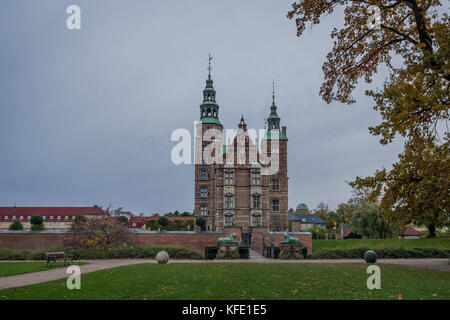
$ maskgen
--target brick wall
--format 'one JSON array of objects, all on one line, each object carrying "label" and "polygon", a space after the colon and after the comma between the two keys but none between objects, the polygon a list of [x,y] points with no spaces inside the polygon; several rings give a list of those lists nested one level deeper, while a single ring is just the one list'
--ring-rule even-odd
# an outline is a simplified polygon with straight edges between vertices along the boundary
[{"label": "brick wall", "polygon": [[[206,246],[216,245],[218,238],[230,235],[232,233],[236,233],[240,242],[240,229],[231,228],[225,232],[145,232],[132,234],[137,245],[154,246],[172,246],[183,247],[198,251],[203,254]],[[7,248],[15,250],[20,250],[37,251],[50,249],[64,245],[72,240],[76,239],[79,235],[74,233],[54,232],[53,233],[47,232],[34,233],[32,232],[0,232],[0,248]]]},{"label": "brick wall", "polygon": [[[241,228],[225,228],[224,232],[141,232],[133,234],[136,244],[147,246],[170,246],[183,247],[198,251],[203,254],[206,246],[213,246],[217,244],[218,238],[228,236],[235,232],[237,236],[236,240],[240,243],[242,238],[241,235]],[[65,245],[71,241],[75,240],[79,235],[75,233],[57,232],[32,232],[23,231],[19,232],[0,232],[0,248],[7,248],[15,250],[24,250],[33,251],[48,250],[56,247]],[[265,246],[270,246],[270,240],[273,235],[275,246],[279,246],[284,239],[283,233],[267,233],[264,228],[257,229],[252,232],[252,243],[261,243],[264,236]],[[288,232],[290,236],[297,237],[308,249],[308,253],[312,253],[312,242],[310,233],[304,233]]]}]

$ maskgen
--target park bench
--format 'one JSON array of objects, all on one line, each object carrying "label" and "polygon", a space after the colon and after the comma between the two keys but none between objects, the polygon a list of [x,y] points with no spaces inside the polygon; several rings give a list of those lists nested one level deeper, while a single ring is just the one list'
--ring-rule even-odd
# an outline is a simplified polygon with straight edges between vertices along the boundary
[{"label": "park bench", "polygon": [[72,264],[73,260],[73,256],[65,253],[66,252],[46,252],[45,255],[46,255],[47,267],[52,266],[56,266],[56,262],[58,259],[64,261],[64,266],[66,266],[66,262],[68,266]]}]

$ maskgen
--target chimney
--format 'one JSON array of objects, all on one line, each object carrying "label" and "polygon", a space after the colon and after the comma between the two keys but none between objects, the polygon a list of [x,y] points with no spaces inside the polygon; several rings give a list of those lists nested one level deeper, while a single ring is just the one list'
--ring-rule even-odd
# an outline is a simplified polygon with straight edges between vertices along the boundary
[{"label": "chimney", "polygon": [[286,126],[282,126],[282,134],[283,132],[284,136],[287,136],[286,131],[287,127]]}]

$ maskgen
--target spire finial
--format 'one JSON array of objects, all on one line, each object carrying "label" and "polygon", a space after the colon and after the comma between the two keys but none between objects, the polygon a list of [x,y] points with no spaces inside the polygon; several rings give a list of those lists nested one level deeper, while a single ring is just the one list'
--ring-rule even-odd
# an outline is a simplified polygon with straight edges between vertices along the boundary
[{"label": "spire finial", "polygon": [[273,104],[275,104],[275,83],[273,80],[273,95],[272,96],[273,100]]},{"label": "spire finial", "polygon": [[207,67],[208,72],[208,76],[210,77],[212,68],[211,66],[211,62],[213,58],[209,53],[208,62],[208,69]]}]

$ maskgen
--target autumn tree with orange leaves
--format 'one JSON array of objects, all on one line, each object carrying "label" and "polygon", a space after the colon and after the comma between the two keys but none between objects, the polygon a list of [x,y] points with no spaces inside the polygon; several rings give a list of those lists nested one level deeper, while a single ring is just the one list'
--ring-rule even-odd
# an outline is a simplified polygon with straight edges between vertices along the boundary
[{"label": "autumn tree with orange leaves", "polygon": [[[343,8],[345,23],[341,29],[334,28],[331,34],[334,45],[323,66],[325,80],[320,89],[320,94],[327,103],[337,101],[348,104],[356,103],[351,94],[362,79],[369,83],[382,65],[388,66],[389,77],[381,89],[365,91],[375,102],[374,109],[380,113],[382,121],[379,125],[369,128],[371,134],[380,136],[380,143],[389,144],[398,134],[406,138],[404,150],[391,170],[381,169],[372,176],[364,178],[358,177],[350,183],[353,188],[369,188],[371,198],[378,199],[388,218],[400,221],[404,224],[413,223],[427,226],[431,237],[435,236],[436,228],[450,223],[450,152],[448,123],[450,94],[449,83],[450,37],[449,18],[446,13],[438,13],[443,10],[441,0],[302,0],[293,4],[287,18],[295,19],[298,36],[302,36],[307,27],[320,23],[325,16],[333,14],[339,8]],[[403,59],[403,67],[394,67],[391,63],[394,54]],[[374,20],[374,15],[379,13],[379,20]]]}]

